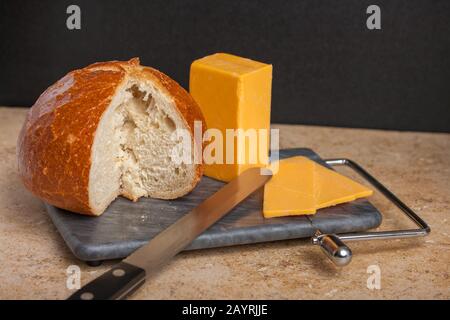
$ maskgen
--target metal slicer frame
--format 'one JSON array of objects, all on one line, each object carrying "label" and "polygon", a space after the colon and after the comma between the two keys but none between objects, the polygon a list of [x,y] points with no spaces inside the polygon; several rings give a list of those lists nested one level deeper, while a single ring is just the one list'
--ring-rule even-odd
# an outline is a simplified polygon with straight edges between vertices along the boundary
[{"label": "metal slicer frame", "polygon": [[351,261],[352,255],[351,250],[347,247],[343,241],[370,240],[407,238],[425,236],[429,234],[431,230],[427,223],[382,184],[365,170],[355,162],[349,159],[341,158],[337,159],[326,159],[325,162],[331,166],[346,166],[352,169],[378,190],[391,202],[398,208],[411,220],[420,228],[412,229],[386,231],[366,232],[359,232],[339,234],[323,234],[320,230],[316,230],[315,234],[311,239],[313,244],[320,246],[325,253],[336,265],[341,266],[347,265]]}]

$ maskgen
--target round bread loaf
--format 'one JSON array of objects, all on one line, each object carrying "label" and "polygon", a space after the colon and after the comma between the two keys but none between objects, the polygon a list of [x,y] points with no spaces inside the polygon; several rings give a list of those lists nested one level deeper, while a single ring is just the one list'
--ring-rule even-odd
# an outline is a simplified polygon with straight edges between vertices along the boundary
[{"label": "round bread loaf", "polygon": [[176,82],[164,74],[150,67],[140,66],[138,57],[126,62],[116,61],[96,63],[82,69],[72,71],[46,90],[38,99],[29,112],[18,139],[17,150],[19,173],[26,187],[37,196],[49,204],[74,212],[91,215],[100,215],[117,196],[121,195],[135,201],[141,196],[165,199],[177,198],[191,191],[199,181],[202,174],[202,165],[193,162],[194,151],[190,153],[191,161],[174,161],[174,151],[186,146],[175,133],[181,129],[188,134],[191,146],[201,147],[194,143],[194,121],[200,121],[204,131],[206,126],[200,109],[192,97]]}]

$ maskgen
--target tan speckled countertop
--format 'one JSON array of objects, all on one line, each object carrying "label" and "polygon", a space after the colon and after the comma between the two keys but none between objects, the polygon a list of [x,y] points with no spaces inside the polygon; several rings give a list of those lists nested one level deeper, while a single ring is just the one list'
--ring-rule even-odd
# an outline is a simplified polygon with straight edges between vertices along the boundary
[{"label": "tan speckled countertop", "polygon": [[[341,269],[335,268],[316,247],[311,246],[308,240],[295,240],[182,253],[145,284],[132,298],[139,299],[342,299],[350,298],[363,299],[433,298],[450,299],[450,229],[450,134],[418,133],[306,126],[275,125],[280,131],[280,147],[310,147],[323,157],[348,157],[358,162],[388,187],[425,219],[431,227],[432,233],[426,238],[350,243],[355,257],[350,265]],[[41,201],[32,196],[22,185],[17,175],[15,153],[16,138],[28,109],[0,107],[0,299],[63,299],[73,292],[66,288],[67,267],[74,264],[80,266],[82,285],[100,274],[112,264],[106,263],[99,267],[89,267],[72,255],[50,220]],[[377,194],[370,200],[385,215],[381,229],[413,227],[412,223]],[[367,267],[377,265],[381,272],[381,289],[367,289]]]}]

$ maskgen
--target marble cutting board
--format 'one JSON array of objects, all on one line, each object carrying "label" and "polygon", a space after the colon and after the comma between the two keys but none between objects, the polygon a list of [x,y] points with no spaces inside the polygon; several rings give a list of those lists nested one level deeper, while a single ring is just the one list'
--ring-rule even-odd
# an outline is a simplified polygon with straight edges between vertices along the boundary
[{"label": "marble cutting board", "polygon": [[[68,246],[76,257],[87,262],[96,262],[105,260],[122,258],[128,255],[178,219],[220,188],[223,183],[204,176],[198,186],[187,196],[174,200],[141,199],[135,203],[120,197],[113,202],[101,217],[91,217],[74,214],[47,204],[46,208],[52,220]],[[197,238],[186,250],[210,248],[300,238],[312,236],[315,229],[305,216],[264,219],[262,213],[262,187],[223,218]],[[363,198],[352,202],[319,210],[317,214],[311,216],[314,225],[326,233],[340,233],[360,231],[378,227],[381,223],[382,217],[378,210],[368,201]],[[315,152],[308,148],[280,150],[280,157],[284,158],[299,155],[306,156],[322,165],[326,165]]]}]

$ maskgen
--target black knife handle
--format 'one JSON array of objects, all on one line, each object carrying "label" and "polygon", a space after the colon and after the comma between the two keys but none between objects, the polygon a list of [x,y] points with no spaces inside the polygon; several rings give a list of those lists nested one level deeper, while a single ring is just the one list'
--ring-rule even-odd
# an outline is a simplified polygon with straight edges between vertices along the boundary
[{"label": "black knife handle", "polygon": [[99,277],[93,280],[70,296],[67,300],[111,300],[122,299],[124,298],[133,292],[145,282],[145,270],[130,264],[123,262],[121,262],[113,266],[113,268],[103,274]]}]

